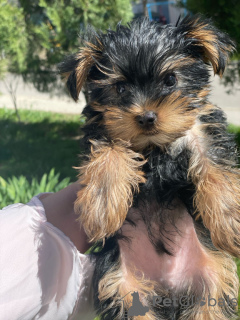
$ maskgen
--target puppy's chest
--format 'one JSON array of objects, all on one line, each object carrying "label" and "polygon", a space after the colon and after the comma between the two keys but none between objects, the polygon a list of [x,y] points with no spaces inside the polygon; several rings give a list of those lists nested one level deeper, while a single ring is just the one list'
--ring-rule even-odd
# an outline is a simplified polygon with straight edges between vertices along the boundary
[{"label": "puppy's chest", "polygon": [[[159,149],[160,148],[156,148],[150,152],[147,158],[148,160],[143,169],[145,176],[147,180],[145,184],[140,186],[140,191],[139,198],[145,198],[157,200],[158,203],[171,203],[176,197],[181,199],[183,197],[192,198],[192,194],[194,193],[194,189],[192,183],[188,177],[188,172],[190,155],[190,151],[186,148],[177,153],[164,152]],[[185,199],[182,199],[185,203]]]}]

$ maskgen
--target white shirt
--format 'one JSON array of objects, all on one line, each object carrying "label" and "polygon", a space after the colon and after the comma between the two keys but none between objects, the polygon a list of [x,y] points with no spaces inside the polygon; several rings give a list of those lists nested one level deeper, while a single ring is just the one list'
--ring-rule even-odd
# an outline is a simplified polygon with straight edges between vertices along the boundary
[{"label": "white shirt", "polygon": [[0,210],[0,320],[30,320],[34,319],[49,320],[63,320],[70,319],[93,320],[95,316],[93,305],[91,282],[94,266],[88,255],[81,254],[70,240],[64,233],[55,227],[46,220],[44,208],[38,197],[34,197],[28,204],[14,204]]}]

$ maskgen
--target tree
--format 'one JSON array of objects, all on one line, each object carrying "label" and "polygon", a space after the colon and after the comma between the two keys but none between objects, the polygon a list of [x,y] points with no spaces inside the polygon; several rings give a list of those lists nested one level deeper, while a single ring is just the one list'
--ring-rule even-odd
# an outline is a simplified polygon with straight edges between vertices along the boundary
[{"label": "tree", "polygon": [[22,9],[10,4],[5,0],[0,0],[0,76],[3,77],[5,72],[7,71],[19,73],[25,70],[26,66],[25,62],[26,62],[27,45],[28,45],[24,18]]},{"label": "tree", "polygon": [[[79,34],[89,23],[98,29],[105,29],[115,26],[120,20],[124,24],[131,20],[133,16],[131,2],[130,0],[51,0],[0,0],[0,77],[3,78],[7,71],[22,76],[24,81],[33,83],[36,88],[41,91],[49,91],[56,88],[56,82],[59,78],[56,65],[63,60],[64,56],[72,52],[76,52],[80,44]],[[12,81],[9,83],[4,82],[12,98],[18,118],[20,119],[17,108],[17,82]]]},{"label": "tree", "polygon": [[20,5],[23,10],[24,14],[28,37],[29,49],[27,53],[27,63],[25,71],[23,73],[24,80],[32,82],[37,89],[44,91],[54,88],[57,77],[56,64],[62,61],[63,57],[73,51],[77,51],[80,43],[79,38],[79,34],[89,23],[98,29],[106,29],[111,26],[115,26],[120,20],[124,24],[132,19],[133,14],[130,0],[94,0],[90,1],[86,0],[35,0],[31,1],[25,0],[19,0]]},{"label": "tree", "polygon": [[147,0],[143,0],[143,12],[145,17],[148,17],[147,3]]},{"label": "tree", "polygon": [[[25,21],[24,20],[23,9],[17,7],[16,3],[12,4],[8,2],[10,1],[0,0],[0,78],[4,78],[7,71],[16,74],[20,74],[26,71],[26,59],[28,48],[28,43],[27,38]],[[5,80],[5,85],[7,89],[10,94],[15,108],[16,114],[19,120],[20,120],[17,108],[16,92],[17,90],[17,81],[12,81],[8,84]]]}]

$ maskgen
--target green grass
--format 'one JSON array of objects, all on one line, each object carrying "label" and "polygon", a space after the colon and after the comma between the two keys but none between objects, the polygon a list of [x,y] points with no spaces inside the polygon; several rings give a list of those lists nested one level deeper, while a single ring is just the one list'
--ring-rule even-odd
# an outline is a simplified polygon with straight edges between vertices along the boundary
[{"label": "green grass", "polygon": [[229,132],[233,133],[235,135],[236,139],[235,139],[239,149],[240,151],[240,126],[232,125],[232,124],[227,128],[229,128]]},{"label": "green grass", "polygon": [[0,109],[0,175],[4,178],[23,175],[29,179],[33,177],[40,179],[45,172],[49,172],[51,168],[55,168],[55,172],[60,172],[60,178],[70,177],[72,182],[76,180],[77,171],[71,167],[75,166],[79,166],[80,161],[78,156],[81,152],[79,144],[79,140],[81,135],[81,127],[84,122],[83,118],[77,115],[64,115],[47,112],[20,110],[21,122],[18,124],[14,111],[7,109]]}]

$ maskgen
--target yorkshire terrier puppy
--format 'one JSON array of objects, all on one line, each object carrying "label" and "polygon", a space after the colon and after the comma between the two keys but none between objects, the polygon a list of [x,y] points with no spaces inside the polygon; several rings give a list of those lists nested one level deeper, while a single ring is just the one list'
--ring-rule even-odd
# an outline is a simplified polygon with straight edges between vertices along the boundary
[{"label": "yorkshire terrier puppy", "polygon": [[[236,299],[238,295],[238,279],[234,262],[231,256],[240,256],[240,188],[236,149],[233,138],[227,131],[227,123],[223,111],[208,102],[210,66],[216,74],[222,76],[230,53],[234,50],[234,44],[227,35],[215,28],[210,21],[198,16],[188,16],[175,26],[169,25],[163,26],[147,19],[136,20],[127,26],[118,25],[116,31],[97,32],[89,27],[84,39],[84,45],[78,53],[68,58],[59,66],[71,95],[76,102],[83,84],[88,96],[88,103],[83,112],[87,118],[84,141],[88,158],[80,170],[79,181],[83,187],[79,192],[75,207],[87,234],[92,241],[103,246],[95,252],[96,266],[93,283],[95,294],[95,308],[103,320],[122,319],[131,305],[131,292],[138,292],[141,302],[148,312],[143,316],[130,314],[129,319],[164,319],[221,320],[233,318],[236,311]],[[195,304],[164,303],[155,297],[168,297],[173,303],[175,295],[188,297],[193,296],[207,300],[206,304]],[[214,308],[210,302],[212,297],[217,302]]]}]

